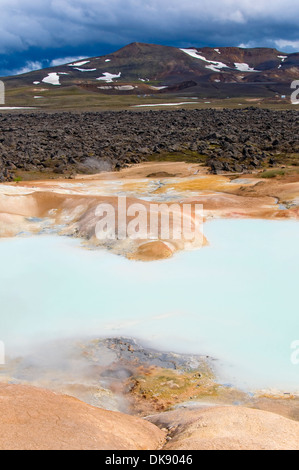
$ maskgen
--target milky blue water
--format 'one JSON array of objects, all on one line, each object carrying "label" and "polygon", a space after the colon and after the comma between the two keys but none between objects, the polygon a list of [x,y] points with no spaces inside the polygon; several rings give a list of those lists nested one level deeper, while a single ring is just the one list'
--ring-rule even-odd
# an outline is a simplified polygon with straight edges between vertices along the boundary
[{"label": "milky blue water", "polygon": [[221,380],[249,389],[274,388],[286,391],[299,391],[299,366],[291,363],[291,344],[299,338],[298,282],[299,278],[299,223],[294,221],[230,220],[216,220],[205,225],[205,233],[211,245],[198,251],[181,253],[169,260],[150,263],[133,262],[104,251],[89,251],[81,247],[78,240],[46,236],[0,240],[0,340],[5,342],[7,353],[14,355],[23,353],[27,346],[58,338],[93,336],[125,335],[142,340],[146,345],[165,350],[210,355],[218,359],[216,363]]}]

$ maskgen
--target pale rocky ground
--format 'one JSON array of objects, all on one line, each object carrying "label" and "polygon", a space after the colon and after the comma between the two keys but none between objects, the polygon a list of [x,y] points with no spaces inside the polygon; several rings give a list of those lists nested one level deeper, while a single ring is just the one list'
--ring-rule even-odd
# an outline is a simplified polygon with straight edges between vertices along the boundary
[{"label": "pale rocky ground", "polygon": [[[274,449],[299,449],[299,433],[298,396],[250,396],[243,392],[217,384],[210,368],[211,358],[165,353],[145,349],[133,340],[122,338],[112,338],[85,342],[50,344],[44,351],[44,355],[38,350],[30,356],[17,359],[1,367],[0,392],[0,422],[1,428],[0,449],[100,449],[104,450],[161,449]],[[53,359],[53,348],[60,348],[62,344],[65,349],[57,360]]]},{"label": "pale rocky ground", "polygon": [[156,449],[163,445],[165,433],[147,421],[119,413],[99,409],[88,405],[74,398],[64,395],[58,395],[46,390],[23,386],[5,385],[0,385],[0,406],[1,414],[0,421],[1,425],[0,450],[130,450],[141,450]]},{"label": "pale rocky ground", "polygon": [[119,413],[107,411],[92,407],[71,397],[31,387],[11,385],[0,385],[0,423],[1,427],[0,450],[176,450],[299,450],[299,423],[271,413],[243,408],[231,407],[217,407],[189,411],[179,410],[150,417],[146,420]]},{"label": "pale rocky ground", "polygon": [[[107,173],[68,180],[64,179],[6,184],[0,185],[0,237],[8,237],[20,234],[54,233],[78,237],[88,241],[91,246],[105,246],[116,253],[134,259],[146,261],[171,257],[177,251],[197,248],[209,242],[203,237],[191,243],[186,240],[176,240],[159,237],[158,240],[127,240],[99,241],[95,235],[95,228],[99,218],[95,216],[96,209],[100,203],[111,204],[118,214],[118,196],[127,196],[127,206],[141,202],[148,212],[152,203],[165,203],[167,207],[173,203],[179,204],[181,209],[184,203],[203,205],[204,220],[215,218],[290,218],[297,219],[299,215],[299,175],[272,180],[262,179],[255,175],[237,177],[230,175],[208,175],[207,169],[195,164],[179,163],[143,163],[116,173]],[[190,219],[194,228],[194,213]]]},{"label": "pale rocky ground", "polygon": [[299,450],[299,423],[268,412],[238,407],[215,407],[205,409],[177,410],[148,418],[151,422],[163,428],[169,429],[172,439],[165,445],[164,449],[171,450],[293,450]]}]

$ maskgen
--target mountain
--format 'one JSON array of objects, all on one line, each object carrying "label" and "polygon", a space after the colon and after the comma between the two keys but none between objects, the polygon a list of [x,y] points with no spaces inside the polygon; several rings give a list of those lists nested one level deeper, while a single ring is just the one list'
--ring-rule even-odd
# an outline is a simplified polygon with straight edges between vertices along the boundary
[{"label": "mountain", "polygon": [[248,49],[235,47],[213,48],[208,47],[181,49],[173,47],[148,44],[133,43],[107,56],[89,58],[68,64],[32,72],[17,76],[7,77],[3,79],[8,89],[16,89],[22,87],[34,86],[37,93],[40,88],[63,88],[75,86],[84,90],[95,93],[125,95],[189,93],[195,96],[217,97],[221,98],[229,96],[254,96],[269,97],[279,94],[290,94],[290,83],[299,77],[299,53],[288,54],[280,52],[275,49],[265,48]]}]

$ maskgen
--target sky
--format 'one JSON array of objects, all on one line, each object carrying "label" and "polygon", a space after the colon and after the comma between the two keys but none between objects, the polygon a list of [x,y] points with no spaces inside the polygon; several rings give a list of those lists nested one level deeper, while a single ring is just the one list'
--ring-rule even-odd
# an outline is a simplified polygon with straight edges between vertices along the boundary
[{"label": "sky", "polygon": [[298,0],[202,0],[0,0],[0,76],[22,73],[72,61],[76,59],[108,54],[132,42],[152,43],[180,47],[215,47],[230,46],[253,47],[274,47],[284,52],[299,52],[299,4]]}]

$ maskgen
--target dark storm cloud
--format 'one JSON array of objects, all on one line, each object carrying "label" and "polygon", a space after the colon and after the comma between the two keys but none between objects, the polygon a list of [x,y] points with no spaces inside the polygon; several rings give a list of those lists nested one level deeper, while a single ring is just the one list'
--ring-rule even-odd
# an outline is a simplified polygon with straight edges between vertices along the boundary
[{"label": "dark storm cloud", "polygon": [[198,45],[225,46],[229,45],[268,46],[292,51],[299,49],[298,17],[299,13],[299,3],[292,0],[272,0],[272,2],[261,0],[255,4],[250,0],[110,0],[0,0],[0,70],[7,73],[12,70],[21,71],[49,65],[51,60],[107,53],[133,41],[157,43],[178,46]]}]

